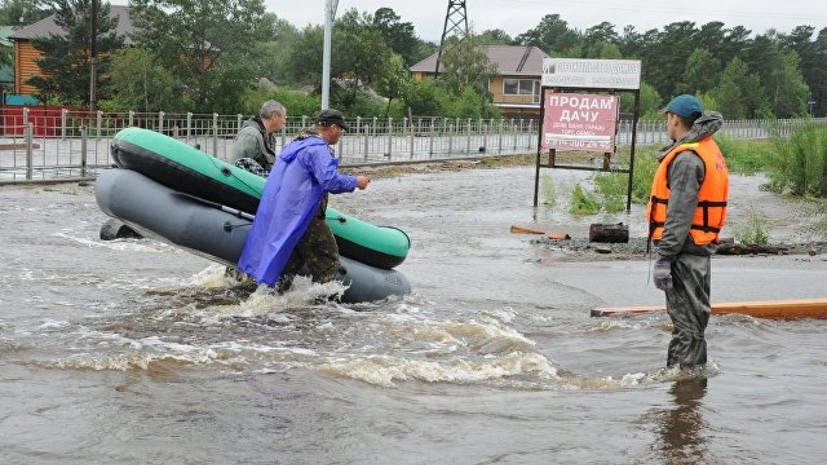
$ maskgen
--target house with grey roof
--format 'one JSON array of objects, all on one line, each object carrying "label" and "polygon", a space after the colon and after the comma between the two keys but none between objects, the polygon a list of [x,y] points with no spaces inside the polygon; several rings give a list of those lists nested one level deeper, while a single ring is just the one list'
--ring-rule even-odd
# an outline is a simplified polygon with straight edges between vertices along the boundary
[{"label": "house with grey roof", "polygon": [[[498,45],[483,47],[490,63],[496,66],[497,72],[489,79],[489,90],[493,96],[493,102],[505,116],[514,117],[540,117],[540,95],[543,59],[550,56],[535,46],[511,46]],[[435,53],[409,68],[415,79],[419,80],[434,77],[438,52]]]}]

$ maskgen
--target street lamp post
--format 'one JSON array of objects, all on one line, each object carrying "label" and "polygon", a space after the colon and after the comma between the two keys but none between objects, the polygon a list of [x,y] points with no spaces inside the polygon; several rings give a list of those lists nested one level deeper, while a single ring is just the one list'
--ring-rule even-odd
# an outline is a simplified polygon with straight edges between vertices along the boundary
[{"label": "street lamp post", "polygon": [[329,108],[330,78],[332,38],[332,27],[338,3],[338,0],[326,0],[325,11],[324,41],[323,48],[322,92],[321,109],[325,109]]},{"label": "street lamp post", "polygon": [[96,65],[97,43],[97,24],[98,0],[91,0],[90,37],[90,112],[96,112]]}]

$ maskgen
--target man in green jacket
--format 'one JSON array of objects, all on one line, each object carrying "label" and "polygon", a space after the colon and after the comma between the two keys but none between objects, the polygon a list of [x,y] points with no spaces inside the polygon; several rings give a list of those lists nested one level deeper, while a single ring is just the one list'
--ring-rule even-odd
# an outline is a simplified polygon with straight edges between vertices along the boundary
[{"label": "man in green jacket", "polygon": [[283,128],[287,114],[286,108],[280,103],[274,100],[268,100],[263,103],[258,116],[252,118],[245,122],[233,143],[231,150],[231,162],[241,168],[266,177],[272,167],[276,157],[275,148],[275,133]]}]

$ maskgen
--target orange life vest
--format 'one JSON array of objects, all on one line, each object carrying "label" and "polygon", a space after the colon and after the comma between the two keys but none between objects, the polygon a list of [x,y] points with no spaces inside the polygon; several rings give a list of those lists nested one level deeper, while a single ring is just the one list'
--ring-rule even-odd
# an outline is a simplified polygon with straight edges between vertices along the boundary
[{"label": "orange life vest", "polygon": [[692,150],[704,161],[705,173],[698,195],[698,200],[689,234],[696,245],[705,245],[718,242],[719,233],[725,224],[729,182],[726,162],[719,148],[711,136],[697,142],[678,145],[665,155],[655,173],[649,203],[647,209],[647,219],[649,223],[649,237],[654,240],[660,240],[663,234],[670,191],[668,183],[668,169],[675,157],[683,151]]}]

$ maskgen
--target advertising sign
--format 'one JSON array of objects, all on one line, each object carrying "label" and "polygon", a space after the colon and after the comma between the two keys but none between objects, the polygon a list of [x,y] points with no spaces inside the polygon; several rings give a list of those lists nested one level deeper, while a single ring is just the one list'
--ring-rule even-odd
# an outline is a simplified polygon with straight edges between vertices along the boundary
[{"label": "advertising sign", "polygon": [[636,90],[640,89],[641,62],[637,60],[580,59],[550,58],[544,58],[543,64],[542,87],[603,89],[621,89]]},{"label": "advertising sign", "polygon": [[619,100],[618,96],[563,93],[545,93],[542,146],[543,150],[554,149],[564,151],[584,151],[608,153],[614,153],[616,128],[619,111]]}]

